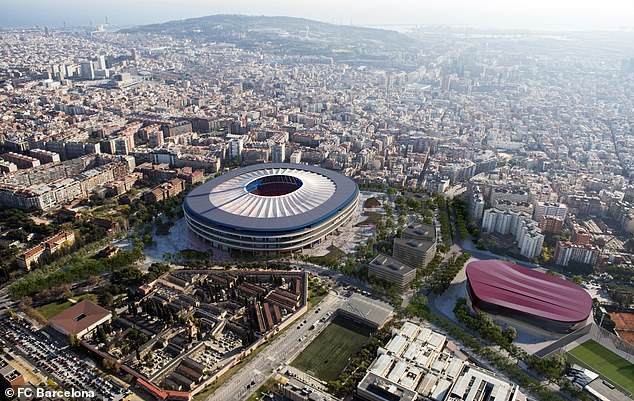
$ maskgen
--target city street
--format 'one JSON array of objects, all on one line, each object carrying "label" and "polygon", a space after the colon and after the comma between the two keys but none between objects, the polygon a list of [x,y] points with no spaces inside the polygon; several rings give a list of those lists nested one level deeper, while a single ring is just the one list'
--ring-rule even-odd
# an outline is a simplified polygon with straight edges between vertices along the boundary
[{"label": "city street", "polygon": [[[336,310],[345,301],[344,297],[331,292],[316,308],[310,310],[270,343],[266,345],[266,349],[261,352],[212,394],[206,400],[211,401],[232,401],[245,399],[262,385],[275,371],[278,367],[290,361],[304,349],[328,324],[330,320],[319,322],[325,316],[328,320]],[[316,325],[314,330],[309,330],[312,325]]]}]

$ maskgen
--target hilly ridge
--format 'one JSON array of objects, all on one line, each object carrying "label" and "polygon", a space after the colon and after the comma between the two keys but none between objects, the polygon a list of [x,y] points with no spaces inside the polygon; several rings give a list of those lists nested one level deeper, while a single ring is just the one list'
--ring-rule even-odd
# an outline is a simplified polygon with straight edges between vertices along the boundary
[{"label": "hilly ridge", "polygon": [[331,57],[336,60],[354,58],[373,59],[377,60],[386,59],[396,53],[408,52],[415,48],[416,41],[396,31],[346,25],[338,25],[302,18],[278,16],[262,16],[228,15],[222,14],[147,25],[125,29],[119,32],[128,33],[150,33],[168,35],[175,37],[187,37],[193,40],[205,42],[222,42],[236,45],[241,48],[290,55],[309,55]]}]

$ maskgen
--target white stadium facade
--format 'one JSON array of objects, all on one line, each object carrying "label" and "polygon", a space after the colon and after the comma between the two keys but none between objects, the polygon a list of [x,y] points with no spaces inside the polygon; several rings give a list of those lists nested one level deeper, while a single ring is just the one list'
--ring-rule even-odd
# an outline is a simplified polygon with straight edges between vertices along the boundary
[{"label": "white stadium facade", "polygon": [[191,231],[220,249],[247,252],[291,252],[317,244],[351,218],[357,206],[359,195],[358,187],[353,180],[336,172],[315,166],[284,163],[266,163],[237,169],[209,181],[192,190],[185,200],[183,207],[186,220]]}]

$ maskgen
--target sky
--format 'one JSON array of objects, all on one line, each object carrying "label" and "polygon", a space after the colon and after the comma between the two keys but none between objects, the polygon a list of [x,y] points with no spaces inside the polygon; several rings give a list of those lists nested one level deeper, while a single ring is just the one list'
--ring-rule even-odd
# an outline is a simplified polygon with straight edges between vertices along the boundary
[{"label": "sky", "polygon": [[338,24],[375,25],[413,24],[422,25],[466,25],[479,27],[566,30],[603,30],[634,29],[634,1],[629,0],[392,0],[180,0],[0,0],[0,27],[39,26],[86,25],[104,23],[106,16],[111,25],[137,25],[218,14],[277,15],[304,17]]}]

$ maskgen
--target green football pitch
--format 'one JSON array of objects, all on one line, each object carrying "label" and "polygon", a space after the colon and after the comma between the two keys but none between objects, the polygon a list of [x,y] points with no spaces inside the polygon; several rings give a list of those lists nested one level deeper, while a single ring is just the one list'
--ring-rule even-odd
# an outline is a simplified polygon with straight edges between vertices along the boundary
[{"label": "green football pitch", "polygon": [[350,358],[360,351],[370,335],[370,330],[340,316],[338,316],[291,362],[291,366],[303,371],[322,380],[327,381],[333,380],[337,378],[346,366]]},{"label": "green football pitch", "polygon": [[581,361],[585,367],[597,373],[610,382],[622,388],[631,394],[634,393],[634,365],[601,345],[593,340],[589,340],[568,352],[573,358],[568,358],[569,362],[576,362]]}]

